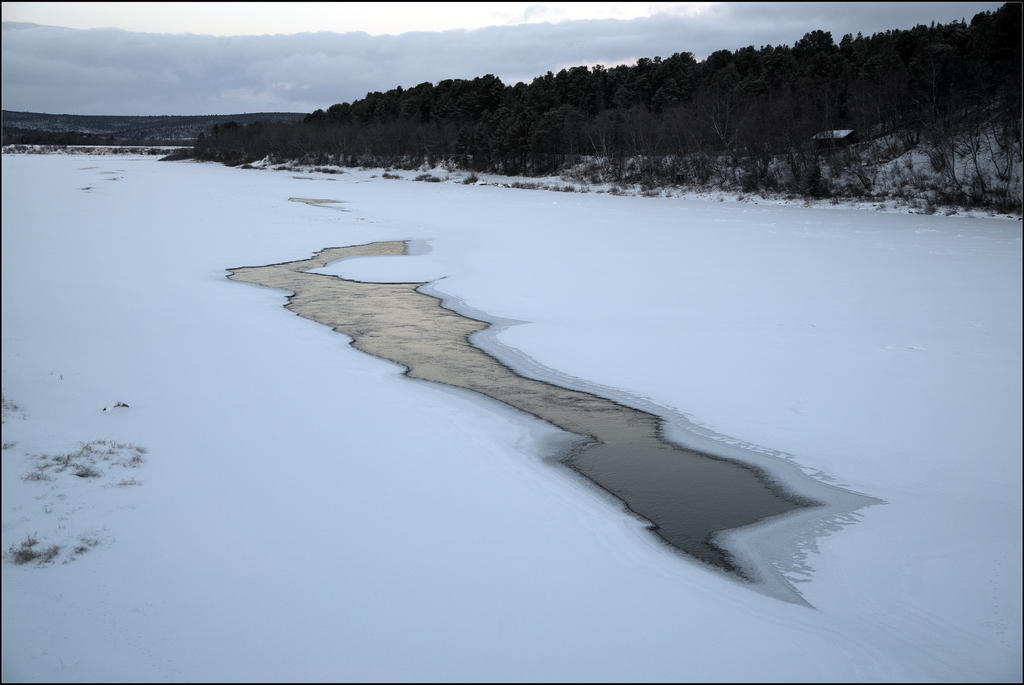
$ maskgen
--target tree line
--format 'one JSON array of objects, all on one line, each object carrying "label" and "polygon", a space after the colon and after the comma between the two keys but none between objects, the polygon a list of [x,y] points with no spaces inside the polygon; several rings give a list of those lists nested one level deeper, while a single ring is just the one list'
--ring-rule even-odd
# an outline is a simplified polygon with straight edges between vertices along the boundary
[{"label": "tree line", "polygon": [[[720,185],[748,190],[791,191],[807,195],[870,194],[877,181],[864,169],[866,141],[887,141],[871,150],[876,159],[920,148],[956,202],[1020,201],[1013,168],[1020,165],[1021,121],[1021,4],[1008,3],[995,12],[980,12],[970,20],[844,37],[837,42],[825,30],[810,31],[794,44],[718,51],[698,62],[690,52],[639,59],[635,65],[574,67],[509,86],[493,75],[400,87],[316,110],[297,123],[222,124],[195,142],[195,157],[237,164],[268,158],[312,163],[410,168],[446,163],[468,170],[523,175],[548,174],[590,163],[591,172],[603,180],[651,184]],[[816,132],[852,128],[860,137],[859,149],[814,142]],[[963,165],[973,159],[976,175]]]}]

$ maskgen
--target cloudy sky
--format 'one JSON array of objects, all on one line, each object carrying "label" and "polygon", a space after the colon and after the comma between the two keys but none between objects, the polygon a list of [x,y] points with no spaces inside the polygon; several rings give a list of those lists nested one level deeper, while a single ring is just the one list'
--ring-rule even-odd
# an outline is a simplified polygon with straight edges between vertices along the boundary
[{"label": "cloudy sky", "polygon": [[2,3],[2,105],[5,110],[77,114],[226,114],[267,111],[305,112],[361,97],[369,91],[494,73],[508,84],[569,66],[631,64],[638,58],[689,51],[699,59],[718,49],[793,43],[809,31],[820,28],[831,32],[837,42],[845,33],[857,34],[971,17],[981,11],[998,9],[1000,3],[374,3]]}]

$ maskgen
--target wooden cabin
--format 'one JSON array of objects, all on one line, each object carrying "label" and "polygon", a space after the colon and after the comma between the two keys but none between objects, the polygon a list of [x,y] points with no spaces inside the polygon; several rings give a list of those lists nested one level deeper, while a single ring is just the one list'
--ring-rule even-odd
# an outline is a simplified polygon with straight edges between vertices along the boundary
[{"label": "wooden cabin", "polygon": [[848,129],[822,131],[812,136],[811,140],[816,149],[829,149],[837,147],[842,147],[858,141],[856,130]]}]

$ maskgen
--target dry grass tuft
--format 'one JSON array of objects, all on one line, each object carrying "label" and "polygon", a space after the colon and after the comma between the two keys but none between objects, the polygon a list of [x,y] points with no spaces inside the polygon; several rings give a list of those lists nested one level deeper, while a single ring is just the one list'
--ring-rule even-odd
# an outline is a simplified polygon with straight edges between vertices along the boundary
[{"label": "dry grass tuft", "polygon": [[8,550],[7,555],[8,559],[13,563],[17,565],[22,565],[36,560],[40,565],[50,562],[58,555],[61,548],[56,545],[51,545],[41,550],[37,548],[38,540],[34,535],[27,535],[25,540],[16,545],[12,545]]}]

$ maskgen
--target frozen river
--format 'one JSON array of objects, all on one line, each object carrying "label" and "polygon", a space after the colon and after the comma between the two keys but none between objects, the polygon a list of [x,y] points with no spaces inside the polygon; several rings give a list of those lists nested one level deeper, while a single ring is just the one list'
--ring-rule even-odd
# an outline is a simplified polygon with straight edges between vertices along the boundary
[{"label": "frozen river", "polygon": [[[836,207],[805,208],[697,198],[641,198],[387,180],[371,169],[307,176],[129,157],[3,156],[3,549],[32,537],[61,549],[50,565],[3,563],[3,680],[1020,680],[1021,672],[1021,224],[1004,219],[905,215]],[[799,492],[798,482],[873,499],[875,506],[836,508],[829,517],[789,515],[732,531],[720,540],[740,561],[776,575],[802,602],[787,602],[670,550],[618,501],[547,458],[568,446],[563,430],[480,394],[406,377],[402,365],[362,354],[329,328],[285,313],[281,292],[232,283],[224,268],[305,259],[326,247],[386,242],[424,247],[405,256],[353,256],[311,271],[366,283],[430,283],[422,291],[466,317],[496,322],[471,340],[523,376],[657,415],[671,443],[749,463]],[[96,461],[97,478],[22,479],[43,461],[102,439],[145,448],[145,461],[125,479],[111,461]],[[295,196],[344,201],[302,204]]]}]

